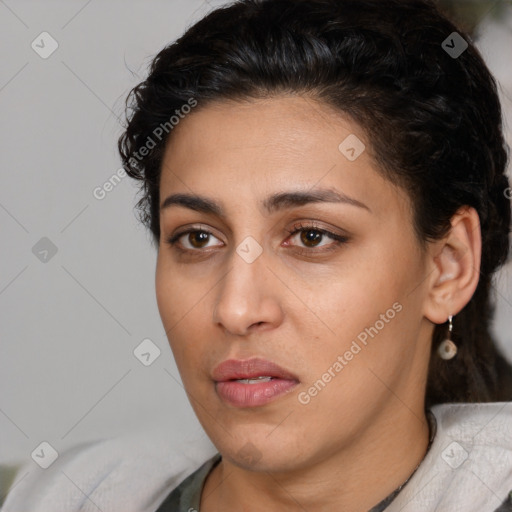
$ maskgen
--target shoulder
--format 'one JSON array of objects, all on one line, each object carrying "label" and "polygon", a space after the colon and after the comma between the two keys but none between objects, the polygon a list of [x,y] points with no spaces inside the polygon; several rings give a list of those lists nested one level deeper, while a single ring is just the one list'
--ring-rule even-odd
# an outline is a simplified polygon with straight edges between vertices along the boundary
[{"label": "shoulder", "polygon": [[171,431],[154,430],[131,432],[115,438],[97,440],[76,445],[63,451],[49,468],[41,469],[31,460],[27,461],[18,472],[2,508],[1,512],[48,512],[96,511],[100,509],[104,512],[122,510],[126,512],[153,512],[169,492],[217,451],[204,436],[189,443],[183,450],[175,450]]},{"label": "shoulder", "polygon": [[390,512],[397,510],[404,512],[430,512],[436,510],[463,510],[469,512],[495,512],[503,504],[512,490],[512,402],[495,402],[491,403],[479,403],[439,404],[431,408],[437,423],[437,431],[431,447],[418,469],[390,507]]},{"label": "shoulder", "polygon": [[451,435],[458,435],[472,439],[477,435],[481,433],[481,439],[488,443],[492,443],[497,440],[501,442],[508,440],[510,448],[510,442],[512,438],[512,402],[490,402],[488,403],[456,403],[440,404],[432,407],[432,411],[437,419],[438,423],[443,430]]},{"label": "shoulder", "polygon": [[432,411],[438,419],[445,423],[448,428],[457,423],[463,423],[466,427],[485,421],[491,420],[493,424],[501,427],[505,427],[511,432],[510,420],[512,417],[512,402],[484,402],[480,403],[456,403],[440,404],[432,406]]}]

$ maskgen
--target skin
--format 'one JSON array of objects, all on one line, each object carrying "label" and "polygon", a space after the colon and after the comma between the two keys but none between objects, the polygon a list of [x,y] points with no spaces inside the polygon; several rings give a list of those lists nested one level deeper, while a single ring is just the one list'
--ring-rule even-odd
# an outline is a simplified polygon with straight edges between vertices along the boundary
[{"label": "skin", "polygon": [[[161,234],[155,279],[158,308],[186,391],[202,426],[223,457],[208,477],[201,497],[201,512],[224,511],[312,510],[319,511],[346,510],[366,512],[406,480],[425,456],[429,433],[424,411],[424,396],[434,323],[445,323],[449,314],[456,315],[469,301],[477,285],[481,246],[478,216],[472,208],[462,208],[452,220],[452,228],[445,238],[422,247],[413,231],[411,203],[406,193],[382,177],[372,155],[371,143],[362,128],[347,117],[309,97],[279,96],[242,102],[214,102],[192,112],[171,132],[163,160],[160,193],[161,204],[169,194],[184,193],[205,196],[222,204],[224,216],[205,214],[177,204],[160,210]],[[246,359],[254,357],[269,359],[298,376],[300,383],[292,391],[259,408],[236,408],[220,400],[211,376],[212,369],[225,359]],[[396,302],[403,307],[332,380],[305,405],[298,400],[350,347],[364,329],[373,325]],[[310,191],[328,187],[359,201],[369,209],[344,203],[313,203],[266,213],[260,202],[273,193],[292,190]],[[299,222],[347,236],[347,241],[339,244],[325,235],[313,243],[303,236],[312,228],[290,235],[288,231]],[[337,147],[351,133],[365,143],[367,149],[354,161],[349,161]],[[253,263],[247,263],[235,250],[248,235],[254,238],[264,251]],[[206,240],[185,233],[173,247],[166,239],[188,227],[212,233]]]}]

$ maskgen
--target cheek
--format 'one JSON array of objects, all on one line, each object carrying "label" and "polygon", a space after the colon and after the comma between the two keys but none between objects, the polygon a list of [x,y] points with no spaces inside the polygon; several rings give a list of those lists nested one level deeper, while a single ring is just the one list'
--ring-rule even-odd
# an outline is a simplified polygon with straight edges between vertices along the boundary
[{"label": "cheek", "polygon": [[164,261],[164,258],[161,254],[162,249],[160,249],[157,258],[156,268],[155,275],[155,290],[157,303],[159,310],[161,316],[165,315],[167,309],[166,305],[169,300],[169,294],[171,293],[171,289],[168,285],[170,279],[169,272],[166,272]]},{"label": "cheek", "polygon": [[155,279],[155,288],[157,304],[162,323],[176,362],[179,367],[183,359],[184,345],[181,341],[183,338],[182,328],[190,321],[187,314],[187,305],[189,301],[186,289],[175,277],[176,273],[171,271],[159,254],[156,270]]},{"label": "cheek", "polygon": [[185,368],[196,368],[200,359],[200,354],[204,348],[202,344],[207,342],[205,335],[205,319],[209,318],[205,309],[207,302],[204,297],[204,289],[200,287],[195,291],[188,280],[177,278],[178,273],[165,265],[159,257],[155,277],[155,288],[157,304],[162,322],[175,360],[180,372]]},{"label": "cheek", "polygon": [[179,270],[169,262],[166,255],[159,254],[156,267],[155,280],[155,285],[156,299],[160,315],[166,331],[173,333],[176,327],[180,324],[193,313],[194,306],[200,301],[204,291],[199,288],[195,290],[192,282],[183,278],[180,274]]},{"label": "cheek", "polygon": [[[338,355],[343,356],[348,350],[349,366],[360,366],[352,361],[358,361],[366,367],[376,364],[391,368],[400,358],[400,354],[410,345],[409,340],[414,339],[414,330],[418,323],[414,319],[420,316],[418,296],[410,293],[412,289],[411,283],[417,282],[421,276],[421,262],[414,250],[403,253],[396,244],[394,250],[382,240],[367,246],[358,252],[351,261],[334,273],[328,285],[322,287],[310,298],[311,308],[317,315],[307,314],[308,321],[295,319],[303,324],[303,334],[314,343],[305,345],[307,359],[312,363],[316,378],[334,363]],[[323,350],[318,351],[319,343]]]}]

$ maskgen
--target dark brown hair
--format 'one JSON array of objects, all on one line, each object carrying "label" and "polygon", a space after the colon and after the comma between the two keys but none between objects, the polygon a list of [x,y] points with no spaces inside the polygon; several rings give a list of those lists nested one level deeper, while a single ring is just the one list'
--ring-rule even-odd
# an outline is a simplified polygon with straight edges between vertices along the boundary
[{"label": "dark brown hair", "polygon": [[134,88],[127,99],[127,126],[119,141],[119,151],[127,174],[141,181],[142,198],[137,204],[141,221],[149,227],[158,246],[160,237],[159,214],[159,185],[162,157],[167,137],[172,136],[170,118],[193,100],[200,108],[215,100],[270,97],[281,93],[294,94],[308,93],[358,122],[369,136],[370,150],[382,173],[407,191],[414,206],[414,227],[421,244],[443,237],[450,229],[450,219],[462,205],[474,206],[480,218],[483,249],[479,285],[466,307],[454,318],[453,338],[459,349],[456,358],[444,362],[433,353],[447,331],[446,325],[435,326],[426,395],[426,407],[439,403],[512,400],[512,370],[492,341],[489,323],[493,313],[492,280],[494,271],[506,261],[509,248],[510,202],[507,197],[508,181],[505,175],[507,152],[502,132],[501,110],[494,80],[468,35],[457,29],[430,0],[241,0],[212,12],[189,29],[180,39],[161,50],[151,63],[148,78]]}]

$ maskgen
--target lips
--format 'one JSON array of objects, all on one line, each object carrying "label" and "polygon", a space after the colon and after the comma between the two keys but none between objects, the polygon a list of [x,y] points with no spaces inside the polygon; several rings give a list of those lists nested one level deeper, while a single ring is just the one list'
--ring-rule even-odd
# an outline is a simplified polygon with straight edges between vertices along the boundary
[{"label": "lips", "polygon": [[274,363],[263,359],[254,358],[247,360],[227,360],[217,366],[212,373],[217,394],[224,402],[231,406],[242,408],[262,406],[289,392],[298,385],[299,381],[295,375]]},{"label": "lips", "polygon": [[256,358],[246,360],[235,360],[233,359],[227,360],[220,364],[213,370],[212,375],[213,379],[218,382],[243,379],[254,379],[260,377],[273,377],[277,379],[292,380],[299,382],[297,377],[276,364],[264,359]]}]

